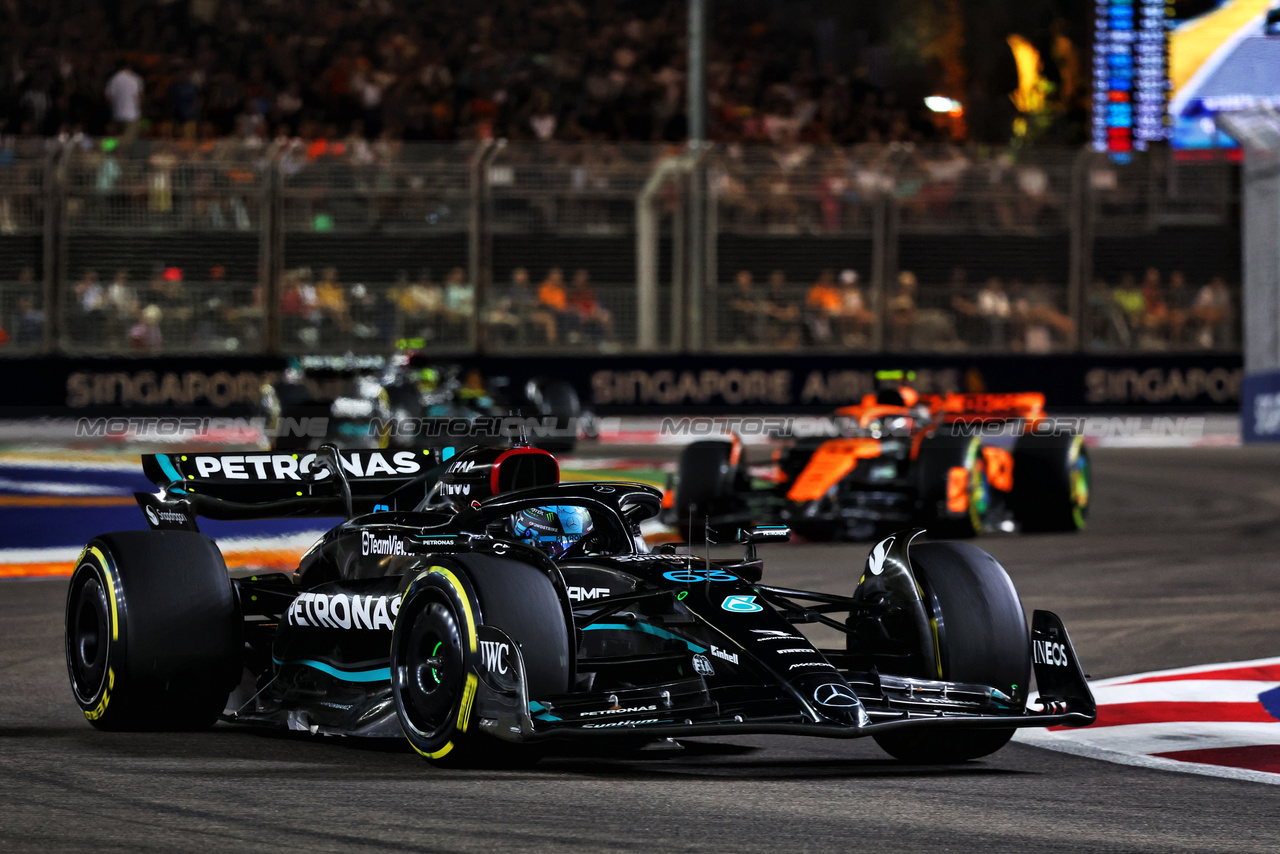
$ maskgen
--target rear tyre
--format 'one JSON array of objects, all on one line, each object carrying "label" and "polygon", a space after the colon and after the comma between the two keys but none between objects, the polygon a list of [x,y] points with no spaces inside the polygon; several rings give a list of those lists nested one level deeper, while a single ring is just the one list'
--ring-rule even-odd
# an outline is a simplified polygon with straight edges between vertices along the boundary
[{"label": "rear tyre", "polygon": [[1020,438],[1014,448],[1014,479],[1011,504],[1015,517],[1026,531],[1075,531],[1084,528],[1088,517],[1091,488],[1091,472],[1089,459],[1083,436],[1050,436],[1028,435]]},{"label": "rear tyre", "polygon": [[940,432],[922,442],[918,459],[918,470],[922,517],[930,536],[956,539],[974,537],[982,532],[990,502],[981,442],[978,437],[951,436]]},{"label": "rear tyre", "polygon": [[213,541],[200,533],[183,531],[137,531],[102,535],[89,543],[73,573],[69,587],[66,614],[65,649],[73,695],[91,724],[102,730],[186,730],[207,728],[216,721],[241,673],[243,648],[241,615],[222,556]]},{"label": "rear tyre", "polygon": [[478,732],[473,706],[479,683],[481,660],[477,630],[481,624],[501,629],[521,649],[530,699],[564,694],[570,686],[572,665],[567,611],[550,579],[535,566],[486,554],[452,556],[419,575],[406,589],[393,633],[391,675],[392,691],[402,729],[414,749],[435,764],[457,767],[518,767],[532,764],[542,757],[541,745],[507,743]]},{"label": "rear tyre", "polygon": [[[1028,630],[1020,599],[1007,573],[993,557],[972,545],[957,543],[924,543],[912,546],[910,553],[912,568],[925,595],[926,606],[936,624],[938,650],[940,654],[940,678],[948,681],[976,683],[994,687],[1012,698],[1011,705],[1016,708],[1025,704],[1031,668]],[[1013,735],[1014,728],[932,730],[925,727],[875,735],[876,742],[891,755],[903,761],[922,764],[955,764],[988,755],[1003,747]]]},{"label": "rear tyre", "polygon": [[738,475],[733,442],[720,440],[705,440],[692,443],[683,449],[678,464],[674,503],[675,526],[686,542],[701,542],[703,538],[705,518],[733,512],[733,494]]}]

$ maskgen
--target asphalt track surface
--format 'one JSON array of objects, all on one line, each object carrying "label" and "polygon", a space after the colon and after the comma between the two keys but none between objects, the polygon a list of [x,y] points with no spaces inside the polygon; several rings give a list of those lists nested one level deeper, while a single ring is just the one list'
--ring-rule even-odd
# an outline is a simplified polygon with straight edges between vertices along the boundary
[{"label": "asphalt track surface", "polygon": [[[103,734],[90,728],[71,699],[62,651],[65,579],[0,584],[0,850],[543,851],[1027,851],[1274,852],[1280,848],[1280,794],[1274,786],[1123,766],[1012,744],[990,758],[956,767],[909,767],[888,759],[873,742],[771,737],[695,740],[676,751],[611,754],[599,751],[549,759],[530,772],[436,770],[399,744],[255,733],[223,725],[202,734]],[[1162,668],[1276,655],[1280,640],[1280,448],[1095,451],[1094,521],[1082,536],[986,537],[981,543],[1008,567],[1028,608],[1050,607],[1064,618],[1088,673],[1097,678]],[[790,545],[767,550],[767,579],[791,586],[850,589],[865,545]]]}]

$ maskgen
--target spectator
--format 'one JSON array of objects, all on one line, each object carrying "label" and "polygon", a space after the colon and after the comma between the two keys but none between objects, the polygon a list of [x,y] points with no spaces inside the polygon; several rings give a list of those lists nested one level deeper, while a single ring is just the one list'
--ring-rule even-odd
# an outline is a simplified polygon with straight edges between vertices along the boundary
[{"label": "spectator", "polygon": [[315,305],[319,312],[320,320],[320,337],[322,341],[328,341],[333,337],[346,334],[350,329],[350,319],[345,290],[337,280],[337,272],[335,267],[327,267],[322,271],[321,280],[314,286]]},{"label": "spectator", "polygon": [[807,291],[804,318],[810,344],[827,345],[831,343],[833,336],[833,325],[841,314],[842,304],[842,297],[836,286],[834,269],[823,269],[813,286]]},{"label": "spectator", "polygon": [[281,274],[281,303],[280,307],[282,335],[287,344],[294,345],[300,344],[310,347],[318,343],[318,331],[319,321],[318,302],[315,289],[304,276],[302,269]]},{"label": "spectator", "polygon": [[1215,275],[1209,283],[1199,290],[1192,312],[1192,318],[1196,344],[1203,348],[1218,348],[1230,346],[1234,338],[1232,325],[1234,318],[1232,300],[1223,277]]},{"label": "spectator", "polygon": [[870,344],[870,335],[876,321],[875,315],[868,307],[861,289],[858,284],[858,275],[855,270],[845,269],[840,272],[840,299],[839,322],[840,340],[846,347],[857,348],[867,348]]},{"label": "spectator", "polygon": [[144,91],[144,81],[125,61],[106,84],[105,96],[110,105],[112,120],[120,126],[122,135],[125,141],[130,141],[135,137],[141,113],[141,108]]},{"label": "spectator", "polygon": [[76,324],[79,342],[92,347],[101,346],[104,342],[107,318],[105,292],[99,281],[96,270],[86,269],[81,279],[75,287],[74,291],[79,311]]},{"label": "spectator", "polygon": [[163,317],[163,311],[159,306],[152,304],[143,309],[139,322],[129,332],[130,350],[152,353],[160,353],[163,349],[163,336],[160,323]]},{"label": "spectator", "polygon": [[994,349],[1003,350],[1007,345],[1010,318],[1012,314],[1012,306],[999,277],[989,277],[977,295],[976,312],[982,323],[985,333],[985,345]]},{"label": "spectator", "polygon": [[460,267],[453,267],[446,276],[444,284],[444,314],[445,322],[444,337],[451,342],[461,342],[469,339],[471,322],[474,312],[474,289],[467,279],[466,271]]},{"label": "spectator", "polygon": [[784,271],[776,269],[770,273],[768,289],[762,301],[761,305],[765,320],[765,343],[773,347],[784,348],[793,348],[800,342],[800,308],[795,302],[787,283]]},{"label": "spectator", "polygon": [[559,267],[550,269],[546,278],[538,288],[538,303],[544,311],[554,318],[555,322],[554,329],[555,334],[551,336],[549,344],[556,345],[562,333],[566,333],[570,330],[564,328],[569,324],[568,301],[567,293],[564,285],[563,272]]},{"label": "spectator", "polygon": [[966,346],[980,343],[984,336],[984,322],[967,281],[967,274],[964,268],[954,267],[951,272],[948,287],[950,309],[954,315],[957,335]]},{"label": "spectator", "polygon": [[356,339],[373,344],[379,339],[383,324],[381,305],[369,287],[365,283],[357,282],[350,287],[349,314],[352,323],[351,332]]},{"label": "spectator", "polygon": [[117,272],[105,295],[107,322],[107,335],[113,346],[122,344],[127,332],[132,326],[138,311],[138,298],[136,290],[128,283],[128,270],[121,268]]},{"label": "spectator", "polygon": [[903,271],[898,274],[896,291],[888,302],[889,348],[895,351],[905,351],[912,346],[912,335],[917,312],[916,296],[917,282],[915,274],[909,271]]},{"label": "spectator", "polygon": [[489,320],[492,331],[505,338],[504,333],[511,336],[508,340],[520,344],[549,344],[555,337],[555,317],[540,305],[526,268],[518,267],[512,271],[511,283],[507,291],[498,298]]},{"label": "spectator", "polygon": [[17,303],[18,307],[12,340],[14,346],[30,348],[39,346],[43,341],[45,318],[44,311],[35,307],[34,299],[29,296],[20,296]]},{"label": "spectator", "polygon": [[1019,283],[1015,282],[1015,292],[1012,298],[1013,312],[1019,332],[1014,342],[1014,349],[1030,353],[1050,353],[1058,343],[1071,343],[1074,331],[1074,322],[1056,308],[1048,283],[1038,282],[1024,291]]},{"label": "spectator", "polygon": [[1129,273],[1124,273],[1121,278],[1120,283],[1112,290],[1111,301],[1119,309],[1124,318],[1129,337],[1140,327],[1145,306],[1142,291],[1137,285],[1133,275]]},{"label": "spectator", "polygon": [[1142,290],[1143,302],[1143,311],[1141,323],[1140,345],[1146,348],[1162,348],[1166,345],[1170,316],[1169,309],[1161,290],[1159,272],[1154,268],[1147,269]]},{"label": "spectator", "polygon": [[1169,287],[1166,297],[1168,316],[1169,342],[1176,347],[1185,344],[1185,333],[1188,320],[1191,315],[1197,295],[1187,286],[1185,276],[1181,270],[1174,270],[1169,276]]},{"label": "spectator", "polygon": [[726,343],[748,345],[760,343],[763,317],[761,300],[754,286],[752,272],[744,269],[736,272],[733,290],[728,301],[725,329],[727,337]]},{"label": "spectator", "polygon": [[1113,292],[1102,278],[1095,278],[1087,295],[1087,304],[1088,342],[1091,346],[1112,347],[1128,347],[1131,341],[1128,325],[1124,313],[1114,301]]},{"label": "spectator", "polygon": [[613,341],[612,315],[600,302],[594,290],[589,283],[589,273],[584,269],[580,269],[575,272],[571,288],[568,294],[568,305],[575,318],[579,333],[589,342],[598,345]]},{"label": "spectator", "polygon": [[423,268],[415,282],[400,292],[399,299],[400,308],[406,319],[404,329],[408,337],[420,337],[426,340],[433,341],[440,339],[444,310],[444,289],[431,281],[431,269]]}]

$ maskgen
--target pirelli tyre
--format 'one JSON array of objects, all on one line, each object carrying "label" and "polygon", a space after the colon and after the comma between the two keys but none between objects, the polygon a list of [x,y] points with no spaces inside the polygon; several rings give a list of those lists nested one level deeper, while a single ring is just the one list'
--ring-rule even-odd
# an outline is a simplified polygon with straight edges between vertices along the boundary
[{"label": "pirelli tyre", "polygon": [[733,512],[735,506],[734,491],[742,485],[743,476],[739,469],[735,442],[720,440],[705,440],[692,443],[683,449],[678,463],[674,502],[674,518],[677,529],[688,542],[700,542],[703,538],[705,519]]},{"label": "pirelli tyre", "polygon": [[1089,455],[1082,435],[1032,435],[1020,436],[1014,448],[1013,486],[1010,501],[1015,518],[1026,532],[1060,531],[1076,531],[1085,527],[1088,517],[1092,483]]},{"label": "pirelli tyre", "polygon": [[442,559],[416,576],[405,591],[393,633],[391,659],[392,692],[403,731],[415,750],[433,763],[454,766],[517,766],[531,764],[541,757],[540,745],[503,742],[478,732],[474,705],[484,661],[479,635],[481,625],[500,629],[521,650],[529,699],[565,694],[571,683],[570,613],[566,601],[543,570],[514,559],[471,553]]},{"label": "pirelli tyre", "polygon": [[990,503],[990,494],[980,438],[952,435],[940,431],[922,441],[917,458],[917,472],[922,521],[931,536],[957,539],[974,537],[982,532]]},{"label": "pirelli tyre", "polygon": [[[975,683],[993,687],[1006,695],[1011,714],[1025,705],[1031,669],[1029,634],[1020,598],[1004,568],[987,552],[966,543],[916,543],[910,550],[911,567],[920,586],[934,630],[939,660],[939,678],[949,681]],[[1014,728],[964,729],[933,729],[927,728],[894,731],[874,736],[879,746],[898,759],[917,764],[949,764],[979,758],[1002,748],[1012,737]]]},{"label": "pirelli tyre", "polygon": [[241,674],[243,645],[241,613],[222,557],[214,541],[199,533],[183,531],[135,531],[103,535],[91,541],[80,556],[70,582],[66,610],[65,651],[73,695],[91,724],[103,730],[185,730],[207,728],[216,721]]}]

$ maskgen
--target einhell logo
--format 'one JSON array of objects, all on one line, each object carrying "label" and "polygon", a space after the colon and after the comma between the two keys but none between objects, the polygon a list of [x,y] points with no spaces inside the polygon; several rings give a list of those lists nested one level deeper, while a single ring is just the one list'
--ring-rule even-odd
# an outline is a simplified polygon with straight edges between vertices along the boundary
[{"label": "einhell logo", "polygon": [[361,554],[365,556],[374,555],[389,556],[404,555],[408,553],[405,547],[405,542],[394,534],[383,537],[378,537],[364,530],[361,534]]}]

